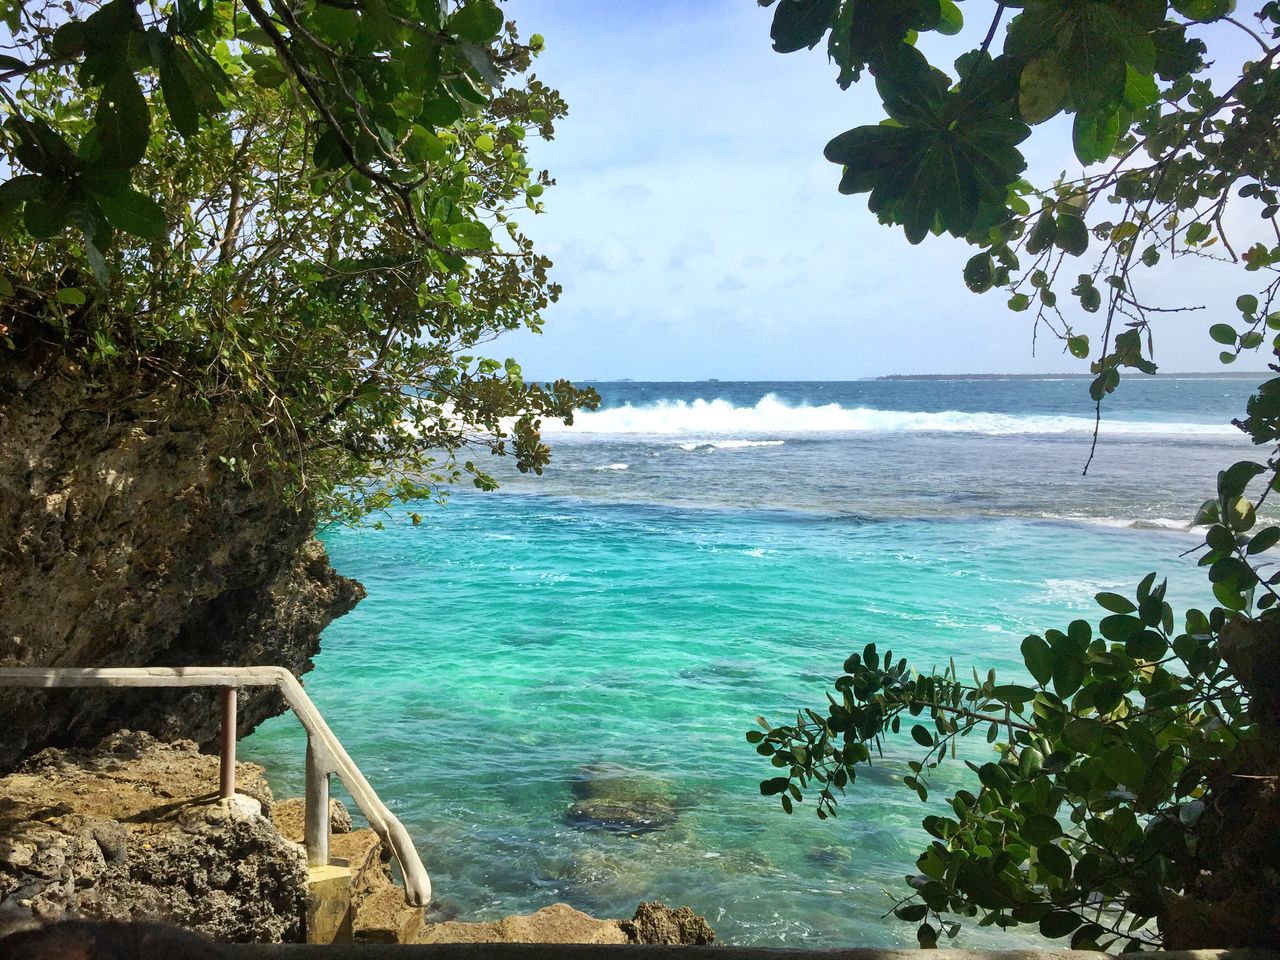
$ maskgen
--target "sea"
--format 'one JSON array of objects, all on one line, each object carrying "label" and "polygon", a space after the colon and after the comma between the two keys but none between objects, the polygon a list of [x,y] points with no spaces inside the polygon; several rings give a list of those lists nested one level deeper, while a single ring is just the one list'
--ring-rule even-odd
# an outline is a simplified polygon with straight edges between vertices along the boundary
[{"label": "sea", "polygon": [[[821,708],[846,656],[872,642],[924,671],[947,666],[1024,678],[1017,648],[1026,634],[1100,615],[1091,597],[1101,590],[1129,593],[1150,570],[1166,578],[1175,609],[1213,602],[1191,550],[1202,538],[1190,525],[1198,505],[1213,494],[1217,471],[1254,450],[1233,425],[1257,380],[1131,376],[1106,403],[1092,463],[1093,405],[1081,379],[952,379],[833,382],[599,382],[602,407],[545,430],[555,455],[541,477],[492,463],[503,485],[493,494],[459,488],[444,505],[412,505],[383,516],[384,529],[335,527],[321,533],[336,569],[366,585],[369,597],[327,629],[306,688],[379,794],[414,837],[440,899],[465,919],[493,919],[562,902],[601,917],[629,917],[641,899],[688,906],[709,919],[721,940],[740,945],[817,947],[915,945],[915,926],[887,916],[927,839],[919,822],[971,776],[959,762],[937,770],[927,805],[901,782],[918,749],[909,738],[893,739],[843,800],[836,820],[819,821],[808,799],[789,817],[757,785],[774,771],[743,738],[759,717],[784,723],[802,706]],[[663,798],[673,818],[658,830],[612,831],[574,819],[571,807],[599,772],[634,779]],[[305,740],[288,714],[263,725],[241,745],[242,757],[266,765],[277,796],[302,795]],[[1031,935],[966,926],[958,946],[1018,945]],[[991,750],[984,742],[964,747],[977,760]]]}]

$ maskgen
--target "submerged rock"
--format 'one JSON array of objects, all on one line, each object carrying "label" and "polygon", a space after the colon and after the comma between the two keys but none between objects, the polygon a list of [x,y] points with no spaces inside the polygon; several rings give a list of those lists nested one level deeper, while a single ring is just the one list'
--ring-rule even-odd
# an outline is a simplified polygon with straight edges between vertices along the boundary
[{"label": "submerged rock", "polygon": [[823,847],[812,847],[806,854],[806,858],[812,862],[822,864],[833,864],[846,862],[851,859],[851,854],[847,849],[837,846],[827,846]]},{"label": "submerged rock", "polygon": [[624,833],[645,833],[667,826],[676,819],[676,807],[669,786],[663,782],[612,763],[599,762],[583,768],[573,783],[573,792],[578,799],[568,809],[567,818],[572,825]]},{"label": "submerged rock", "polygon": [[666,826],[675,820],[676,814],[673,808],[661,802],[635,801],[586,800],[573,803],[567,813],[567,819],[575,826],[608,830],[614,832],[639,834],[654,831]]}]

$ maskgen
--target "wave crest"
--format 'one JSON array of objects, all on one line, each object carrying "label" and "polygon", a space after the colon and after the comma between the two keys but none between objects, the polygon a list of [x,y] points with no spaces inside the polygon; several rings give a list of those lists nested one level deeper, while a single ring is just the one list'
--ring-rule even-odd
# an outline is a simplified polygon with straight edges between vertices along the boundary
[{"label": "wave crest", "polygon": [[[834,403],[823,405],[789,405],[770,393],[752,406],[737,406],[725,399],[665,400],[642,406],[627,405],[594,411],[576,413],[574,427],[568,428],[558,421],[546,423],[548,431],[585,434],[669,436],[698,435],[708,437],[822,433],[882,432],[943,432],[997,435],[1091,433],[1094,419],[1074,416],[950,411],[937,412],[886,410],[863,407],[847,408]],[[1102,429],[1105,434],[1206,436],[1234,436],[1239,432],[1229,424],[1131,421],[1104,419]]]}]

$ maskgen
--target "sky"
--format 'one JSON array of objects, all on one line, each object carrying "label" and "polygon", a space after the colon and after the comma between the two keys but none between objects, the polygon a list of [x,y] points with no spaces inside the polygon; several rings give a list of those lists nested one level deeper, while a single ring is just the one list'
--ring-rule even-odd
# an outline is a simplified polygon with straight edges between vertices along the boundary
[{"label": "sky", "polygon": [[[555,263],[553,277],[566,288],[540,336],[524,332],[503,337],[490,352],[514,357],[536,378],[671,380],[841,380],[897,373],[1088,372],[1053,339],[1041,337],[1034,356],[1030,315],[1009,312],[1000,290],[976,296],[964,287],[960,270],[974,251],[953,237],[931,237],[913,248],[898,229],[881,226],[866,208],[866,195],[844,197],[836,189],[841,171],[821,157],[827,140],[852,126],[879,121],[879,103],[869,82],[841,92],[822,48],[781,56],[769,46],[771,11],[746,0],[510,0],[503,6],[525,36],[540,32],[547,42],[533,72],[564,95],[570,108],[553,141],[534,145],[531,162],[555,176],[543,216],[524,215],[521,224]],[[1207,305],[1205,311],[1163,315],[1155,333],[1156,358],[1163,371],[1215,370],[1217,350],[1206,334],[1211,322],[1231,319],[1242,273],[1182,259],[1172,268],[1153,271],[1147,289],[1159,303]],[[1062,119],[1046,124],[1025,144],[1032,178],[1044,184],[1061,171],[1079,174]],[[963,35],[945,41],[954,56],[977,43],[986,25],[968,24]],[[990,5],[973,0],[961,7],[985,13]]]}]

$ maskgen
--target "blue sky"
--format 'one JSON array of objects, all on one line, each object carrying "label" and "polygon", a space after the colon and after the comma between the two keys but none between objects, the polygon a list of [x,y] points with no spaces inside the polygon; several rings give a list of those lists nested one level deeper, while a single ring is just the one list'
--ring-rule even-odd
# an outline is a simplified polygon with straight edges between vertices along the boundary
[{"label": "blue sky", "polygon": [[[1034,357],[1029,316],[1009,313],[999,291],[976,297],[964,288],[960,269],[973,250],[946,236],[911,247],[898,229],[885,228],[866,210],[865,196],[843,197],[836,190],[840,170],[822,158],[823,145],[836,133],[879,118],[874,90],[866,83],[841,92],[822,49],[783,56],[770,50],[770,11],[747,0],[613,0],[509,0],[504,6],[525,34],[542,33],[548,44],[534,71],[563,94],[571,109],[553,142],[537,145],[532,159],[559,181],[544,197],[548,213],[522,222],[556,264],[554,276],[566,289],[540,336],[523,333],[504,337],[492,352],[518,357],[530,376],[584,379],[848,379],[892,373],[1087,371],[1087,366],[1063,353],[1057,341],[1042,337]],[[1212,321],[1229,318],[1241,274],[1183,261],[1152,277],[1162,303],[1206,303],[1208,311],[1163,317],[1156,336],[1157,360],[1165,371],[1214,369],[1217,351],[1205,332]],[[1066,125],[1054,120],[1028,141],[1031,176],[1044,183],[1060,171],[1077,172]],[[972,0],[961,7],[985,13],[991,5]]]}]

